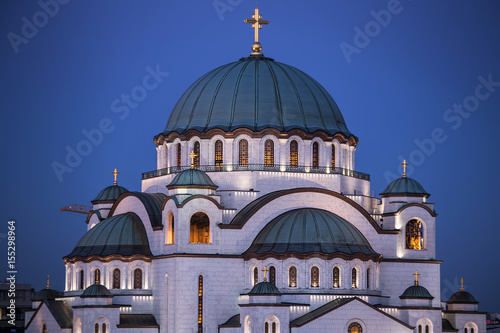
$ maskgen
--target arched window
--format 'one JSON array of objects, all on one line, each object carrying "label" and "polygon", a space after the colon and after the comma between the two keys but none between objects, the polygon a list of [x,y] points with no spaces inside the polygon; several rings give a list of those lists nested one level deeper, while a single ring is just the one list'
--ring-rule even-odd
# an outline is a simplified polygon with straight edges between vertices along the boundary
[{"label": "arched window", "polygon": [[68,280],[67,278],[68,284],[67,289],[70,290],[72,290],[72,270],[70,269],[68,269]]},{"label": "arched window", "polygon": [[367,268],[366,284],[367,289],[370,289],[370,277],[371,269],[369,268]]},{"label": "arched window", "polygon": [[319,269],[317,266],[313,266],[311,269],[311,287],[319,287]]},{"label": "arched window", "polygon": [[419,325],[418,328],[418,333],[423,333],[422,326],[423,325]]},{"label": "arched window", "polygon": [[199,274],[199,282],[198,289],[199,287],[198,294],[198,333],[203,333],[203,276]]},{"label": "arched window", "polygon": [[177,145],[177,167],[181,167],[182,163],[181,154],[181,145],[179,142]]},{"label": "arched window", "polygon": [[465,328],[464,331],[464,333],[468,333],[468,328]]},{"label": "arched window", "polygon": [[222,167],[223,165],[223,144],[221,140],[217,140],[215,143],[215,166],[218,167]]},{"label": "arched window", "polygon": [[335,150],[336,152],[335,146],[336,145],[332,144],[332,161],[331,159],[332,164],[332,168],[335,168],[336,164],[335,155]]},{"label": "arched window", "polygon": [[81,270],[79,272],[79,289],[82,290],[83,290],[85,285],[84,276],[84,272],[85,271]]},{"label": "arched window", "polygon": [[357,270],[356,268],[352,268],[352,288],[358,288],[357,275]]},{"label": "arched window", "polygon": [[312,167],[314,168],[318,168],[319,166],[319,146],[318,142],[314,142],[313,144],[312,155]]},{"label": "arched window", "polygon": [[425,328],[425,333],[430,333],[429,325],[426,325]]},{"label": "arched window", "polygon": [[42,329],[42,333],[47,333],[47,328],[45,323],[44,322]]},{"label": "arched window", "polygon": [[190,225],[190,243],[209,243],[210,239],[209,231],[209,225],[210,225],[208,216],[201,212],[199,212],[194,214],[191,218]]},{"label": "arched window", "polygon": [[113,270],[113,278],[112,289],[120,289],[121,287],[121,274],[119,269],[117,268]]},{"label": "arched window", "polygon": [[98,269],[97,268],[94,272],[94,283],[96,284],[100,284],[100,270]]},{"label": "arched window", "polygon": [[267,139],[265,143],[265,152],[264,165],[268,167],[273,167],[274,165],[274,143],[271,139]]},{"label": "arched window", "polygon": [[245,317],[244,328],[244,333],[251,333],[251,325],[250,318],[248,315]]},{"label": "arched window", "polygon": [[424,236],[423,223],[415,219],[412,219],[407,223],[406,228],[406,248],[416,250],[424,250],[424,239],[423,234]]},{"label": "arched window", "polygon": [[195,156],[193,160],[193,164],[195,167],[199,167],[200,165],[200,144],[197,140],[194,144],[194,148],[193,151],[195,155]]},{"label": "arched window", "polygon": [[94,331],[95,333],[99,333],[99,324],[97,323],[95,323],[95,327]]},{"label": "arched window", "polygon": [[464,331],[466,333],[471,332],[469,333],[474,333],[478,332],[478,329],[476,324],[472,322],[468,322],[465,326]]},{"label": "arched window", "polygon": [[340,286],[340,271],[339,267],[334,267],[333,270],[333,287],[335,288],[339,288]]},{"label": "arched window", "polygon": [[106,325],[104,322],[102,325],[102,333],[106,333]]},{"label": "arched window", "polygon": [[253,285],[255,286],[258,282],[258,269],[256,266],[253,270]]},{"label": "arched window", "polygon": [[171,213],[169,214],[168,223],[168,229],[167,240],[167,244],[173,244],[174,242],[174,232],[175,226],[173,213]]},{"label": "arched window", "polygon": [[269,330],[269,323],[267,322],[265,322],[265,333],[270,333]]},{"label": "arched window", "polygon": [[274,266],[271,266],[269,270],[269,279],[270,283],[274,284],[275,286],[276,284],[276,270]]},{"label": "arched window", "polygon": [[276,329],[277,326],[275,322],[273,322],[272,325],[272,333],[276,333],[277,332]]},{"label": "arched window", "polygon": [[289,269],[289,287],[297,287],[297,270],[295,266],[291,266]]},{"label": "arched window", "polygon": [[362,326],[358,323],[356,322],[354,322],[350,324],[348,328],[348,333],[362,333]]},{"label": "arched window", "polygon": [[239,141],[239,161],[238,159],[239,166],[248,166],[248,141],[244,139],[243,139]]},{"label": "arched window", "polygon": [[134,270],[134,289],[142,289],[142,276],[143,274],[141,269],[138,268]]},{"label": "arched window", "polygon": [[290,159],[289,163],[291,167],[297,167],[298,165],[298,144],[296,140],[292,140],[290,143]]}]

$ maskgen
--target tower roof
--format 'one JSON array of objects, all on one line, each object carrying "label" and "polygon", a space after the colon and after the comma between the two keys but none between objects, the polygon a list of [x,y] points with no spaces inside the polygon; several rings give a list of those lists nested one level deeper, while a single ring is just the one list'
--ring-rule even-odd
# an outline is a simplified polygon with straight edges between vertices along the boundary
[{"label": "tower roof", "polygon": [[462,291],[455,292],[450,298],[447,302],[449,304],[457,303],[466,304],[478,304],[479,302],[475,299],[473,295],[466,291],[460,290]]},{"label": "tower roof", "polygon": [[190,168],[192,169],[187,169],[177,174],[170,184],[166,186],[169,189],[177,187],[185,187],[208,188],[217,189],[218,187],[205,172],[195,168]]},{"label": "tower roof", "polygon": [[269,282],[265,281],[264,282],[260,282],[256,284],[248,294],[249,295],[281,295],[281,293],[277,287],[273,284]]},{"label": "tower roof", "polygon": [[420,285],[413,285],[406,289],[400,297],[402,299],[432,299],[434,298],[429,292],[426,288]]},{"label": "tower roof", "polygon": [[401,177],[391,182],[387,187],[380,195],[381,197],[387,196],[404,195],[419,196],[423,196],[428,197],[431,195],[426,192],[421,184],[415,180],[411,178],[405,177]]},{"label": "tower roof", "polygon": [[109,202],[113,202],[122,194],[129,191],[127,189],[121,186],[117,185],[113,185],[107,187],[100,191],[96,198],[91,201],[93,204],[100,203]]},{"label": "tower roof", "polygon": [[44,289],[43,289],[37,292],[33,299],[33,301],[52,300],[53,300],[56,298],[60,297],[59,293],[55,290],[48,288]]},{"label": "tower roof", "polygon": [[85,298],[86,297],[114,297],[111,293],[108,288],[107,289],[104,285],[98,284],[94,284],[86,288],[80,296],[81,297]]}]

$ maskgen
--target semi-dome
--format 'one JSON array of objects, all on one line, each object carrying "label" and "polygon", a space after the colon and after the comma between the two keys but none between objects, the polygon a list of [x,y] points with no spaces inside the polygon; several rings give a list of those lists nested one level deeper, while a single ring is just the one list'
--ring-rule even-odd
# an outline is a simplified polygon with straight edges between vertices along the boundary
[{"label": "semi-dome", "polygon": [[371,256],[373,260],[381,257],[373,249],[362,233],[353,225],[346,220],[335,214],[326,210],[311,208],[301,208],[286,212],[275,218],[265,226],[257,236],[250,247],[244,254],[249,255],[275,255],[292,254],[296,256],[306,255],[312,253],[348,255],[354,255]]},{"label": "semi-dome", "polygon": [[406,289],[402,295],[399,297],[402,299],[432,299],[434,298],[426,288],[420,285],[413,285]]},{"label": "semi-dome", "polygon": [[249,295],[281,295],[281,293],[277,287],[273,284],[269,282],[265,281],[264,282],[260,282],[256,284],[248,294]]},{"label": "semi-dome", "polygon": [[405,177],[401,177],[391,182],[387,187],[380,195],[382,197],[386,196],[403,195],[408,195],[429,197],[431,195],[424,190],[423,186],[417,181],[411,178]]},{"label": "semi-dome", "polygon": [[114,297],[111,293],[108,288],[107,289],[104,285],[98,284],[94,284],[86,288],[80,296],[81,297],[85,298],[86,297]]},{"label": "semi-dome", "polygon": [[115,201],[120,195],[128,191],[127,189],[121,186],[117,185],[113,185],[107,187],[100,191],[100,192],[95,199],[91,201],[93,203],[91,204],[102,203],[111,203]]},{"label": "semi-dome", "polygon": [[187,169],[177,174],[170,184],[166,186],[169,189],[179,187],[184,187],[191,188],[189,187],[204,188],[217,189],[218,187],[212,180],[205,172],[195,168],[190,168],[192,169]]},{"label": "semi-dome", "polygon": [[104,257],[111,255],[131,256],[136,255],[152,256],[145,228],[140,218],[134,213],[130,212],[110,217],[104,220],[91,229],[82,237],[73,250],[66,258],[95,256]]},{"label": "semi-dome", "polygon": [[55,290],[49,288],[45,288],[36,293],[33,299],[33,301],[53,300],[59,297],[60,297],[59,293]]},{"label": "semi-dome", "polygon": [[466,291],[460,290],[462,291],[455,292],[446,303],[450,304],[458,303],[463,304],[478,304],[479,302],[475,299],[473,295]]},{"label": "semi-dome", "polygon": [[266,128],[273,128],[281,132],[287,132],[293,129],[299,129],[309,133],[322,130],[331,136],[341,132],[346,138],[353,136],[348,129],[339,108],[328,92],[313,78],[296,68],[257,54],[219,67],[205,74],[191,85],[182,96],[172,111],[163,134],[165,136],[172,131],[182,134],[191,129],[203,133],[216,128],[225,131],[233,131],[239,128],[246,128],[253,131],[260,131]]}]

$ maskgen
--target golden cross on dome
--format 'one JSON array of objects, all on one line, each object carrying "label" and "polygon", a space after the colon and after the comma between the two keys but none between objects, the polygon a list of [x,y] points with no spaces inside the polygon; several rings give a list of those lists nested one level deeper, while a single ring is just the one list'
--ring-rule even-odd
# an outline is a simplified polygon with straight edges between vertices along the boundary
[{"label": "golden cross on dome", "polygon": [[403,166],[403,177],[406,178],[406,168],[409,164],[407,163],[405,159],[404,159],[403,163],[399,164]]},{"label": "golden cross on dome", "polygon": [[415,282],[414,282],[417,287],[419,284],[419,282],[418,277],[422,274],[419,274],[417,270],[416,270],[414,274],[413,274],[415,277]]},{"label": "golden cross on dome", "polygon": [[267,281],[267,277],[266,276],[268,271],[267,267],[263,267],[265,268],[262,270],[264,273],[264,280],[262,281],[266,282]]},{"label": "golden cross on dome", "polygon": [[114,185],[117,185],[117,175],[120,173],[118,172],[117,171],[116,167],[112,173],[114,176]]},{"label": "golden cross on dome", "polygon": [[464,291],[464,283],[463,276],[460,281],[461,283],[461,289],[459,290]]},{"label": "golden cross on dome", "polygon": [[47,275],[47,284],[46,288],[49,289],[50,289],[50,277],[51,276]]},{"label": "golden cross on dome", "polygon": [[188,157],[192,158],[191,159],[191,168],[194,168],[194,161],[195,157],[196,157],[198,156],[194,153],[193,149],[189,155],[188,153]]},{"label": "golden cross on dome", "polygon": [[255,52],[251,54],[261,54],[262,47],[259,41],[259,31],[262,27],[262,25],[266,25],[270,23],[269,21],[265,20],[262,19],[262,15],[259,14],[259,10],[257,5],[254,11],[256,12],[252,15],[252,19],[245,19],[243,22],[252,24],[252,28],[254,29],[255,39],[254,38],[254,43],[252,46],[252,50]]}]

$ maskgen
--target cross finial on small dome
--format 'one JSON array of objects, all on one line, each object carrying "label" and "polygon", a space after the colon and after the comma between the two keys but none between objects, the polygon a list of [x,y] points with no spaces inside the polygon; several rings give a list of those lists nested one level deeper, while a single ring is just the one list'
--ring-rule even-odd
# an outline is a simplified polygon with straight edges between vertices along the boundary
[{"label": "cross finial on small dome", "polygon": [[461,287],[460,291],[464,291],[464,281],[463,276],[460,281],[461,283]]},{"label": "cross finial on small dome", "polygon": [[404,166],[403,167],[403,177],[405,178],[407,177],[406,172],[406,168],[409,164],[407,163],[405,159],[404,160],[400,165]]},{"label": "cross finial on small dome", "polygon": [[417,270],[416,270],[414,274],[413,274],[415,277],[415,281],[414,283],[416,287],[417,285],[418,287],[419,283],[418,277],[422,274],[419,274]]},{"label": "cross finial on small dome", "polygon": [[252,46],[252,50],[255,51],[250,55],[262,55],[261,50],[262,50],[262,46],[260,42],[259,41],[259,31],[262,27],[262,25],[266,25],[270,23],[269,21],[265,20],[262,19],[262,15],[259,14],[259,10],[257,5],[254,11],[256,12],[252,15],[252,19],[245,19],[244,22],[252,24],[252,28],[254,29],[255,36],[255,40]]},{"label": "cross finial on small dome", "polygon": [[194,167],[194,160],[197,156],[197,154],[195,154],[193,150],[192,150],[190,154],[188,154],[188,157],[192,158],[191,159],[191,169],[195,168]]},{"label": "cross finial on small dome", "polygon": [[118,176],[119,172],[118,173],[116,167],[112,173],[114,176],[114,184],[116,187],[117,183],[117,174]]},{"label": "cross finial on small dome", "polygon": [[49,289],[50,289],[50,277],[51,276],[47,275],[47,283],[46,288]]},{"label": "cross finial on small dome", "polygon": [[263,267],[265,268],[262,270],[264,273],[264,277],[263,281],[266,282],[267,282],[267,278],[266,276],[268,271],[267,267]]}]

